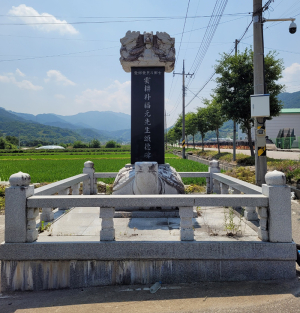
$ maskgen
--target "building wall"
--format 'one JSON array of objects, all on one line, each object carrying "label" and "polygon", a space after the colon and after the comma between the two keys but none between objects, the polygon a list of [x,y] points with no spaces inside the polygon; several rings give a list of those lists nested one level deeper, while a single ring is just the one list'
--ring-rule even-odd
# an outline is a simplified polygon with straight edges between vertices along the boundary
[{"label": "building wall", "polygon": [[271,120],[267,120],[266,123],[266,134],[270,139],[275,138],[276,138],[280,129],[285,128],[294,128],[295,134],[295,136],[300,136],[300,114],[296,113],[298,114],[292,113],[294,114],[281,114],[277,117],[273,117],[273,119]]}]

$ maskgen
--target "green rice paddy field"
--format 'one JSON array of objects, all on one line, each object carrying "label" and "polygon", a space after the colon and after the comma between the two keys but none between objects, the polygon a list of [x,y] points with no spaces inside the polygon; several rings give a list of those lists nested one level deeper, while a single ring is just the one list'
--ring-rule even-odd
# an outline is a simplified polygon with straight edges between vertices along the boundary
[{"label": "green rice paddy field", "polygon": [[[0,181],[7,181],[11,175],[19,171],[30,174],[32,183],[53,182],[73,176],[82,173],[83,166],[84,162],[89,160],[94,162],[96,172],[117,172],[128,163],[130,163],[130,153],[122,152],[107,153],[103,154],[90,153],[86,155],[73,153],[53,153],[37,154],[35,153],[0,155]],[[165,154],[165,162],[168,163],[179,172],[208,172],[208,166],[189,160],[184,160],[172,154]],[[183,178],[183,182],[186,184],[191,184],[206,185],[205,178]],[[115,179],[101,179],[107,183],[112,183]]]}]

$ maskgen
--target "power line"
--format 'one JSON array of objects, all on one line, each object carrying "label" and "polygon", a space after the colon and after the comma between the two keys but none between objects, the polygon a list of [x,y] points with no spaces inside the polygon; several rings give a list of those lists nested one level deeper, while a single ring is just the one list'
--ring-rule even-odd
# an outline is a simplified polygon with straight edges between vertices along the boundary
[{"label": "power line", "polygon": [[[30,18],[34,17],[35,18],[54,18],[52,17],[59,18],[74,18],[91,19],[95,18],[102,19],[116,18],[125,19],[136,19],[134,18],[147,19],[149,18],[154,19],[158,19],[162,18],[169,19],[185,19],[186,17],[184,16],[145,16],[147,17],[141,16],[135,16],[129,17],[115,16],[117,17],[109,16],[111,17],[105,16],[95,16],[89,17],[91,16],[81,17],[63,17],[55,15],[41,16],[43,15],[0,15],[0,17],[12,17],[17,18],[21,17]],[[252,12],[241,12],[239,13],[233,13],[223,14],[226,16],[247,15],[252,14]],[[209,18],[213,15],[196,15],[187,17],[189,19],[196,18]]]},{"label": "power line", "polygon": [[103,48],[91,50],[85,51],[76,52],[53,55],[43,56],[30,57],[24,58],[12,59],[0,60],[0,62],[18,61],[25,60],[39,59],[44,58],[59,57],[69,55],[84,53],[98,51],[108,49],[115,48],[119,46],[112,46],[114,47]]},{"label": "power line", "polygon": [[[186,106],[187,107],[206,86],[211,80],[216,73],[216,71],[214,71],[214,72],[200,89],[195,95],[189,102]],[[252,23],[252,20],[247,27],[243,34],[238,41],[239,42],[241,41],[249,29]],[[230,56],[235,49],[235,48],[234,46],[228,54],[228,58]]]},{"label": "power line", "polygon": [[[193,63],[190,71],[195,73],[195,74],[193,78],[194,79],[207,52],[213,37],[219,24],[221,18],[226,6],[228,2],[228,0],[217,0],[215,6],[213,10],[212,18],[210,20],[203,38]],[[192,79],[190,78],[187,85],[191,83]],[[217,11],[217,12],[221,14],[216,14],[213,13]],[[215,25],[211,28],[210,26],[211,24]],[[215,14],[217,18],[213,17]]]},{"label": "power line", "polygon": [[[174,68],[173,72],[174,71],[175,71],[176,66],[176,62],[179,57],[182,41],[185,28],[186,22],[187,17],[190,3],[190,0],[188,2],[188,4],[186,12],[185,19],[183,27],[183,30],[181,35],[181,39],[179,47],[178,56],[175,61]],[[174,79],[174,75],[171,82],[170,92],[169,90],[169,97],[170,95],[172,90]]]}]

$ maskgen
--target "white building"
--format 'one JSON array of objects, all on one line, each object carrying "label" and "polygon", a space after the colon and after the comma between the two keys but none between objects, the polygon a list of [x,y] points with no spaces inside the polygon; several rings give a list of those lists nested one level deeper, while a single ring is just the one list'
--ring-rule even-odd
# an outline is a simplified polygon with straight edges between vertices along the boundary
[{"label": "white building", "polygon": [[279,116],[271,118],[273,119],[271,120],[267,120],[266,123],[266,134],[270,139],[274,139],[276,138],[278,134],[280,129],[287,128],[294,129],[294,133],[296,137],[300,136],[300,108],[291,108],[287,109],[282,109]]}]

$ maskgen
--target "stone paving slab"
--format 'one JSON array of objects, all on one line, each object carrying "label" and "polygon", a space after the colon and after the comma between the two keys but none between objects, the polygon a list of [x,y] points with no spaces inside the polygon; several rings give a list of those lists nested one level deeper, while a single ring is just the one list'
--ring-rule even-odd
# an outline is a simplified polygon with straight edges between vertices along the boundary
[{"label": "stone paving slab", "polygon": [[[87,241],[100,241],[101,220],[99,217],[99,208],[74,208],[61,217],[53,223],[49,230],[39,234],[38,242]],[[162,218],[114,218],[115,236],[115,241],[179,241],[180,229],[180,218],[168,217]],[[260,241],[257,236],[257,233],[242,220],[238,216],[234,215],[233,220],[235,225],[239,225],[240,231],[233,237],[227,236],[224,227],[224,211],[228,217],[227,209],[216,207],[202,207],[199,211],[199,216],[193,219],[193,226],[196,241]]]}]

